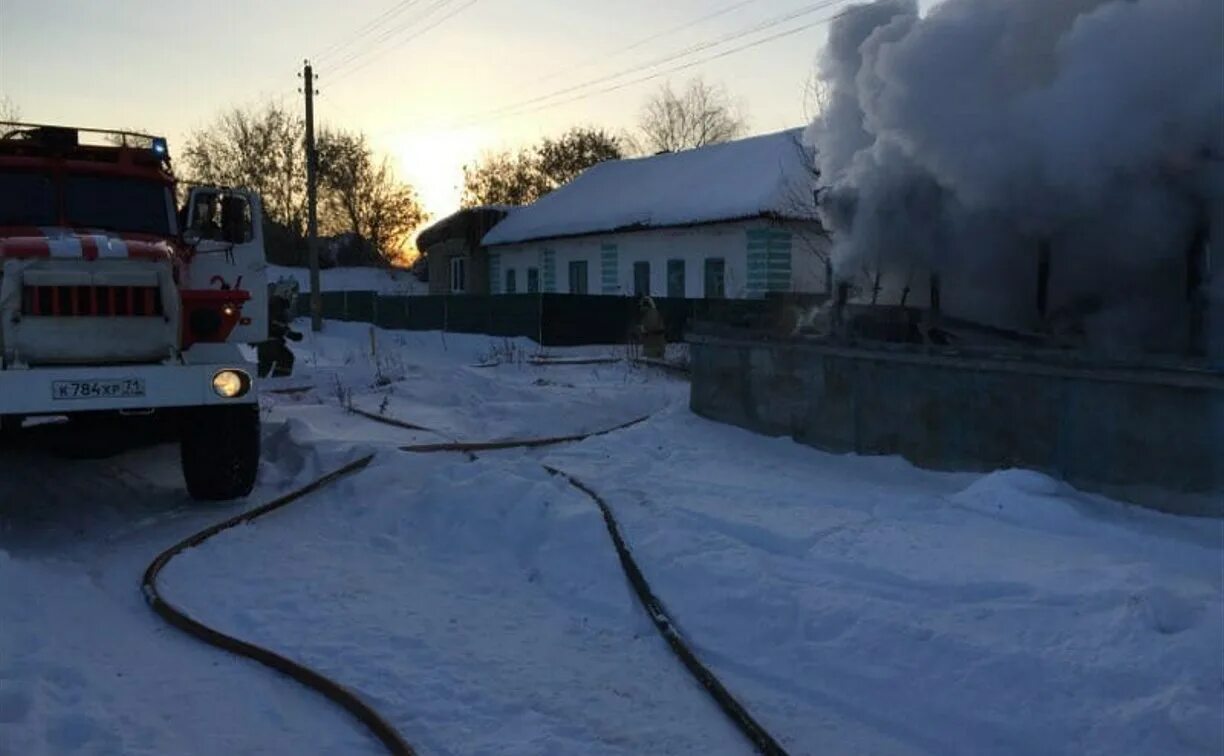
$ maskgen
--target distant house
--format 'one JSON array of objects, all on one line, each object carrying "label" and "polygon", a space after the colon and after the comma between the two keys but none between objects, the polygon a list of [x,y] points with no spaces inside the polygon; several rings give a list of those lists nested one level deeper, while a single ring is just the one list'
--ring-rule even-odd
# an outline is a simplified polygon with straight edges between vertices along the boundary
[{"label": "distant house", "polygon": [[802,145],[800,128],[681,152],[601,163],[529,206],[516,209],[483,235],[490,294],[542,292],[700,298],[754,298],[773,292],[828,292],[827,239],[816,217],[812,153]]},{"label": "distant house", "polygon": [[513,209],[507,206],[483,206],[461,210],[431,225],[418,235],[417,247],[426,257],[429,267],[429,294],[488,294],[490,290],[490,263],[487,251],[481,246],[481,238]]}]

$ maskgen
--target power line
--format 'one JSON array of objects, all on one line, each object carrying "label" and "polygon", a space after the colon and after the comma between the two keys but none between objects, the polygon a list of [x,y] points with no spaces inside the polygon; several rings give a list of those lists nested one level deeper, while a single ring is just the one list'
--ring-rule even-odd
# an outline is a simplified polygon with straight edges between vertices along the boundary
[{"label": "power line", "polygon": [[[455,13],[447,14],[428,26],[415,30],[404,40],[379,50],[379,46],[403,32],[423,22],[438,10],[454,2],[454,0],[436,0],[433,3],[411,18],[398,25],[385,30],[362,48],[355,51],[333,65],[336,77],[342,75],[342,69],[351,67],[350,71],[343,72],[346,76],[353,71],[358,70],[385,53],[398,48],[438,25],[439,22],[451,17]],[[468,2],[463,8],[472,3]]]},{"label": "power line", "polygon": [[[706,50],[776,27],[835,5],[843,4],[851,0],[822,0],[809,6],[783,14],[738,31],[724,35],[714,40],[696,43],[673,53],[622,70],[516,103],[476,114],[465,120],[483,120],[509,114],[514,111],[595,86],[642,71],[657,67]],[[674,70],[682,70],[693,66],[685,65]],[[714,56],[708,60],[718,59]],[[658,77],[652,76],[646,80]]]},{"label": "power line", "polygon": [[[553,108],[616,91],[701,65],[776,41],[831,22],[860,8],[856,6],[841,11],[829,17],[821,19],[689,62],[591,92],[579,94],[573,97],[526,108],[527,103],[509,107],[515,112],[495,112],[488,118],[478,116],[468,120],[462,120],[452,124],[452,128],[475,125],[490,120],[495,120],[505,117],[523,115]],[[622,74],[606,78],[618,78]]]},{"label": "power line", "polygon": [[380,29],[378,35],[367,43],[351,51],[339,61],[333,64],[333,68],[337,70],[364,56],[369,54],[385,41],[412,25],[425,19],[437,9],[445,5],[453,0],[436,0],[432,4],[398,24],[387,28]]},{"label": "power line", "polygon": [[416,39],[463,12],[480,0],[468,0],[467,2],[450,12],[437,19],[432,23],[420,29],[393,46],[376,53],[371,57],[337,76],[337,80],[347,77],[368,66],[385,53],[401,48]]},{"label": "power line", "polygon": [[420,0],[400,0],[364,25],[347,38],[334,42],[324,50],[314,56],[315,61],[323,60],[344,48],[355,43],[360,39],[376,29],[382,23],[391,19],[407,10]]},{"label": "power line", "polygon": [[653,41],[679,33],[759,1],[760,0],[741,0],[730,5],[700,17],[660,32],[655,33],[624,46],[595,56],[575,65],[558,68],[552,73],[541,77],[532,83],[542,83],[556,78],[561,75],[587,68],[591,65],[639,48]]}]

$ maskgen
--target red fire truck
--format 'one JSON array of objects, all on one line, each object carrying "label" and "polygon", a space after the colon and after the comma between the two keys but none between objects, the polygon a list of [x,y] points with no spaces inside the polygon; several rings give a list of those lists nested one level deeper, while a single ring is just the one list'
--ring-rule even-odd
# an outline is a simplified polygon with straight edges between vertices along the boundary
[{"label": "red fire truck", "polygon": [[[197,499],[220,500],[247,495],[255,483],[260,447],[259,415],[251,368],[238,345],[267,339],[266,271],[259,196],[240,189],[195,186],[182,194],[186,204],[178,208],[178,192],[165,139],[137,133],[0,122],[0,423],[7,432],[20,427],[26,417],[48,415],[75,417],[162,413],[175,421],[180,441],[182,468],[188,492]],[[122,433],[122,424],[106,425]]]}]

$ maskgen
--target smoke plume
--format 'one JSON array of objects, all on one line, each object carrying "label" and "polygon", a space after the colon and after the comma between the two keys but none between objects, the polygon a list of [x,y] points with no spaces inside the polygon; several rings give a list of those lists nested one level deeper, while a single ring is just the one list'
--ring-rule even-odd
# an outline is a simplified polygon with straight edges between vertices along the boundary
[{"label": "smoke plume", "polygon": [[[810,129],[821,177],[821,213],[834,239],[835,273],[881,303],[896,303],[908,288],[908,304],[925,305],[929,274],[938,271],[944,311],[996,325],[1027,329],[1071,323],[1085,342],[1100,347],[1178,352],[1190,346],[1192,303],[1208,300],[1206,333],[1217,358],[1224,342],[1224,6],[1222,0],[947,0],[921,17],[915,0],[881,0],[849,10],[835,21],[818,69],[829,93],[823,112]],[[1187,290],[1195,238],[1213,241],[1195,293]],[[1044,317],[1037,310],[1038,252],[1043,246],[1049,252],[1048,301]],[[880,291],[870,291],[878,271]]]}]

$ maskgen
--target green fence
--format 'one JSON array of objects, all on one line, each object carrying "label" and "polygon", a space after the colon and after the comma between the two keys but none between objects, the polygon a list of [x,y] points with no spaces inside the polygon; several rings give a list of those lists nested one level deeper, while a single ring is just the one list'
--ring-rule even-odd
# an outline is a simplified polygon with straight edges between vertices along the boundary
[{"label": "green fence", "polygon": [[[324,319],[370,323],[389,330],[433,330],[501,336],[525,336],[547,346],[624,343],[638,321],[638,301],[631,297],[555,294],[397,296],[365,291],[325,292],[322,297]],[[743,326],[755,326],[770,319],[780,303],[791,298],[770,297],[751,300],[659,298],[654,299],[667,326],[669,340],[680,341],[689,323],[697,320]],[[297,298],[297,315],[310,316],[310,295],[304,294]]]}]

